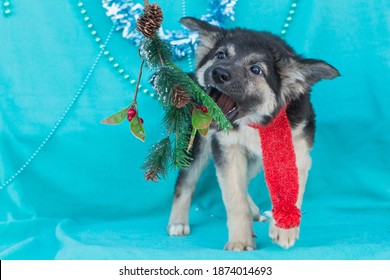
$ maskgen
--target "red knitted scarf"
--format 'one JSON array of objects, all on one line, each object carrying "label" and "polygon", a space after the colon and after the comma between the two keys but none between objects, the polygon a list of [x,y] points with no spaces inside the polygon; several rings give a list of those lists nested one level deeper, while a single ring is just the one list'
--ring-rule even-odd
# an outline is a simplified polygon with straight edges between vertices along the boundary
[{"label": "red knitted scarf", "polygon": [[295,205],[297,201],[299,188],[298,173],[296,162],[296,158],[292,141],[292,136],[290,127],[286,112],[286,106],[278,114],[267,126],[256,125],[248,125],[258,130],[260,136],[265,178],[270,194],[273,207],[272,211],[274,220],[276,221],[276,226],[281,228],[288,229],[299,226],[301,215],[300,211]]}]

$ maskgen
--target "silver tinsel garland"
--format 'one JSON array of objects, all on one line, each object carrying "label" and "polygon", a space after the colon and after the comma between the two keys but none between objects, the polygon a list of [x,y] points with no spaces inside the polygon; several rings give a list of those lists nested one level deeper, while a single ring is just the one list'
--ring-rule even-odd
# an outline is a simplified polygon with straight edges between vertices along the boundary
[{"label": "silver tinsel garland", "polygon": [[[139,16],[143,14],[143,6],[130,0],[102,0],[103,7],[107,10],[106,14],[111,18],[115,25],[116,31],[122,31],[122,36],[126,39],[132,40],[138,47],[143,37],[141,33],[136,30],[136,22]],[[188,30],[165,30],[161,27],[158,34],[160,38],[169,44],[174,54],[174,58],[178,60],[181,59],[187,55],[193,53],[198,35],[197,33],[186,31]],[[209,3],[208,13],[200,17],[204,20],[212,24],[219,26],[223,26],[226,19],[234,20],[234,7],[238,0],[210,0]]]}]

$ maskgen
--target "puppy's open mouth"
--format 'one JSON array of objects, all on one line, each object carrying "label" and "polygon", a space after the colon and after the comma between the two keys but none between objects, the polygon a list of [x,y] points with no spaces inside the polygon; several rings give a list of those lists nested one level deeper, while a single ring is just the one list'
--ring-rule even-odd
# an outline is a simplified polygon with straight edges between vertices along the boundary
[{"label": "puppy's open mouth", "polygon": [[235,101],[229,96],[218,90],[217,88],[213,87],[209,87],[208,92],[210,96],[216,103],[218,105],[229,120],[233,120],[233,119],[238,113],[236,101]]}]

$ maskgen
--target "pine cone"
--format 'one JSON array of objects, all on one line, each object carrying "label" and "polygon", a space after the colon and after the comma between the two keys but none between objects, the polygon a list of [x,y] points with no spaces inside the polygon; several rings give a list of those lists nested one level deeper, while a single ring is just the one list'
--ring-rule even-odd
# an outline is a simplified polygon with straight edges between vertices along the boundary
[{"label": "pine cone", "polygon": [[178,85],[176,84],[173,88],[172,90],[171,99],[173,105],[177,108],[182,108],[188,104],[191,100],[191,99],[189,96],[187,91],[183,89]]},{"label": "pine cone", "polygon": [[137,30],[141,32],[145,37],[153,37],[155,33],[161,26],[163,19],[163,14],[162,9],[158,6],[157,2],[153,4],[149,4],[144,7],[144,14],[138,18],[137,23]]}]

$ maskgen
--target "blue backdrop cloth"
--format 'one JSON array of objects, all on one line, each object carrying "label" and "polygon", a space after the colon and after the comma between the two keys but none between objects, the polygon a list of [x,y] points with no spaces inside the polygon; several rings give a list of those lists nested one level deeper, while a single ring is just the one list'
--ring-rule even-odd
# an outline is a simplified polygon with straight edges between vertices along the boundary
[{"label": "blue backdrop cloth", "polygon": [[[172,171],[167,179],[157,184],[145,181],[140,167],[150,146],[162,137],[160,122],[163,113],[157,101],[144,93],[139,96],[140,115],[145,119],[148,140],[143,144],[134,138],[125,124],[114,127],[99,124],[102,119],[130,103],[135,87],[120,76],[103,55],[81,95],[51,139],[22,173],[9,185],[0,191],[0,259],[390,259],[390,24],[390,0],[365,1],[331,0],[326,1],[300,1],[286,38],[296,51],[307,57],[323,59],[338,68],[343,76],[331,81],[322,81],[313,88],[312,99],[317,115],[317,130],[311,170],[304,201],[300,239],[292,249],[285,250],[272,243],[267,235],[269,223],[258,223],[254,225],[258,250],[250,252],[229,252],[222,250],[227,239],[226,216],[213,165],[209,165],[199,181],[190,213],[191,235],[187,237],[169,237],[166,232],[176,173]],[[71,101],[100,50],[85,23],[76,1],[53,1],[13,0],[12,6],[13,13],[7,17],[0,15],[0,177],[2,185],[21,167],[47,136]],[[229,27],[239,26],[280,33],[289,9],[290,0],[258,1],[242,1],[237,2],[235,21],[227,23]],[[115,33],[107,46],[120,65],[128,71],[132,79],[136,78],[140,62],[136,47],[121,37],[120,33]],[[84,0],[91,21],[101,37],[105,39],[112,25],[99,1]],[[159,1],[165,12],[164,28],[181,29],[178,21],[182,14],[181,4],[173,0]],[[268,191],[261,173],[251,184],[250,191],[262,210],[270,210]],[[206,12],[207,0],[187,1],[187,15],[199,17]],[[149,88],[150,73],[146,73],[142,81],[143,88]],[[188,63],[185,59],[180,65],[188,70]]]}]

